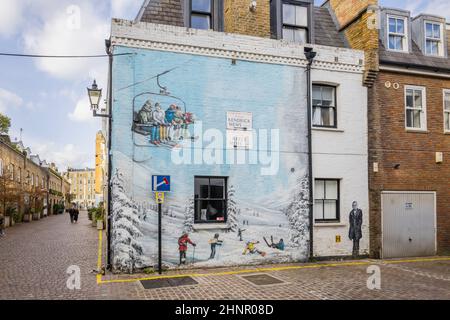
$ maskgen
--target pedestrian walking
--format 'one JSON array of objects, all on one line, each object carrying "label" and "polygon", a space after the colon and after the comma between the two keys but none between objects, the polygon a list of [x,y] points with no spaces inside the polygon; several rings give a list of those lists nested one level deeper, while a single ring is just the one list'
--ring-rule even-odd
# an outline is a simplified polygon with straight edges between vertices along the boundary
[{"label": "pedestrian walking", "polygon": [[73,224],[74,222],[74,212],[75,204],[72,204],[72,206],[68,211],[70,218],[71,223]]},{"label": "pedestrian walking", "polygon": [[75,205],[73,216],[75,217],[73,218],[75,223],[79,222],[78,221],[79,211],[77,207]]},{"label": "pedestrian walking", "polygon": [[0,237],[3,237],[5,234],[5,218],[3,214],[0,214]]}]

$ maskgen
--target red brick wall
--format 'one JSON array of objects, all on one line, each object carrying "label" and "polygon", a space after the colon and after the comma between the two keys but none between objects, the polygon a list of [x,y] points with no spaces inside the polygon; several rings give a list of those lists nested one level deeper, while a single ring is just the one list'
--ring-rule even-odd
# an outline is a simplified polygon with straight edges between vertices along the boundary
[{"label": "red brick wall", "polygon": [[[450,88],[450,80],[413,75],[408,75],[385,72],[380,72],[373,88],[369,89],[369,176],[371,251],[372,256],[379,257],[381,245],[381,205],[380,192],[384,190],[395,191],[436,191],[437,199],[437,237],[439,254],[450,254],[450,134],[444,135],[443,118],[443,89]],[[414,85],[426,87],[427,115],[427,133],[419,133],[407,132],[405,128],[405,85]],[[438,165],[435,161],[435,152],[444,152],[444,163]],[[386,81],[400,84],[399,89],[389,88],[385,86]],[[379,173],[373,173],[373,162],[379,162]],[[401,164],[400,169],[394,170],[394,164]]]}]

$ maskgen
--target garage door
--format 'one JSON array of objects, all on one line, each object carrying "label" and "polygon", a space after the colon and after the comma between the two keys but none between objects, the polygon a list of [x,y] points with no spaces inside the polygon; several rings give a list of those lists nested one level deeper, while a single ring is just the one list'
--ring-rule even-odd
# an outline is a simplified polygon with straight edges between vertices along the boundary
[{"label": "garage door", "polygon": [[430,256],[435,255],[436,251],[435,201],[435,193],[405,192],[406,193],[383,192],[382,197],[383,251],[383,258],[411,257]]}]

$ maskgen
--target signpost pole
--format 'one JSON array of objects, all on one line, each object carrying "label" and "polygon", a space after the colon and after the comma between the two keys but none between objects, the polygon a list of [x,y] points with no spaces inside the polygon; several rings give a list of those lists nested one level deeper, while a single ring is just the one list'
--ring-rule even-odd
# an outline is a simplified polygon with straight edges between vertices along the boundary
[{"label": "signpost pole", "polygon": [[162,204],[160,203],[158,203],[158,268],[159,274],[162,274]]}]

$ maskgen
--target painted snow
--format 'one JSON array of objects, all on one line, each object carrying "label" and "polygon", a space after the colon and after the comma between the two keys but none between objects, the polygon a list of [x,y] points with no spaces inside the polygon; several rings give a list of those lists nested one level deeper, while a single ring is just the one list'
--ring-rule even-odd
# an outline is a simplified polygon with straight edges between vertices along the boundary
[{"label": "painted snow", "polygon": [[[151,188],[151,176],[160,174],[171,175],[172,191],[167,194],[163,207],[162,240],[163,263],[172,268],[179,267],[178,239],[185,231],[197,246],[188,245],[186,267],[209,267],[302,261],[307,258],[309,235],[308,215],[307,138],[305,74],[303,69],[290,66],[239,61],[235,64],[227,59],[122,47],[115,47],[115,53],[136,53],[132,55],[115,57],[113,71],[112,171],[114,176],[112,180],[112,249],[114,270],[128,272],[157,265],[157,208]],[[173,148],[184,147],[185,141],[155,143],[155,133],[136,130],[136,115],[148,100],[159,103],[164,111],[172,104],[182,105],[182,112],[195,114],[195,122],[200,122],[204,132],[209,129],[217,129],[226,137],[226,113],[232,111],[252,113],[253,129],[279,130],[279,167],[274,175],[261,175],[262,164],[173,164],[171,156]],[[228,221],[223,223],[225,228],[200,231],[194,221],[194,180],[195,176],[212,176],[227,177],[228,193]],[[218,246],[215,258],[210,260],[211,246],[209,242],[217,232],[223,246]],[[277,241],[284,239],[285,250],[268,247],[263,237]],[[256,243],[255,247],[266,255],[243,253],[248,242]],[[189,136],[195,136],[193,126],[189,126]],[[156,75],[169,71],[159,78],[160,86],[158,86]],[[197,151],[192,148],[192,159]],[[239,229],[243,229],[241,242]],[[209,144],[205,140],[203,147]],[[202,141],[202,136],[195,137]]]}]

